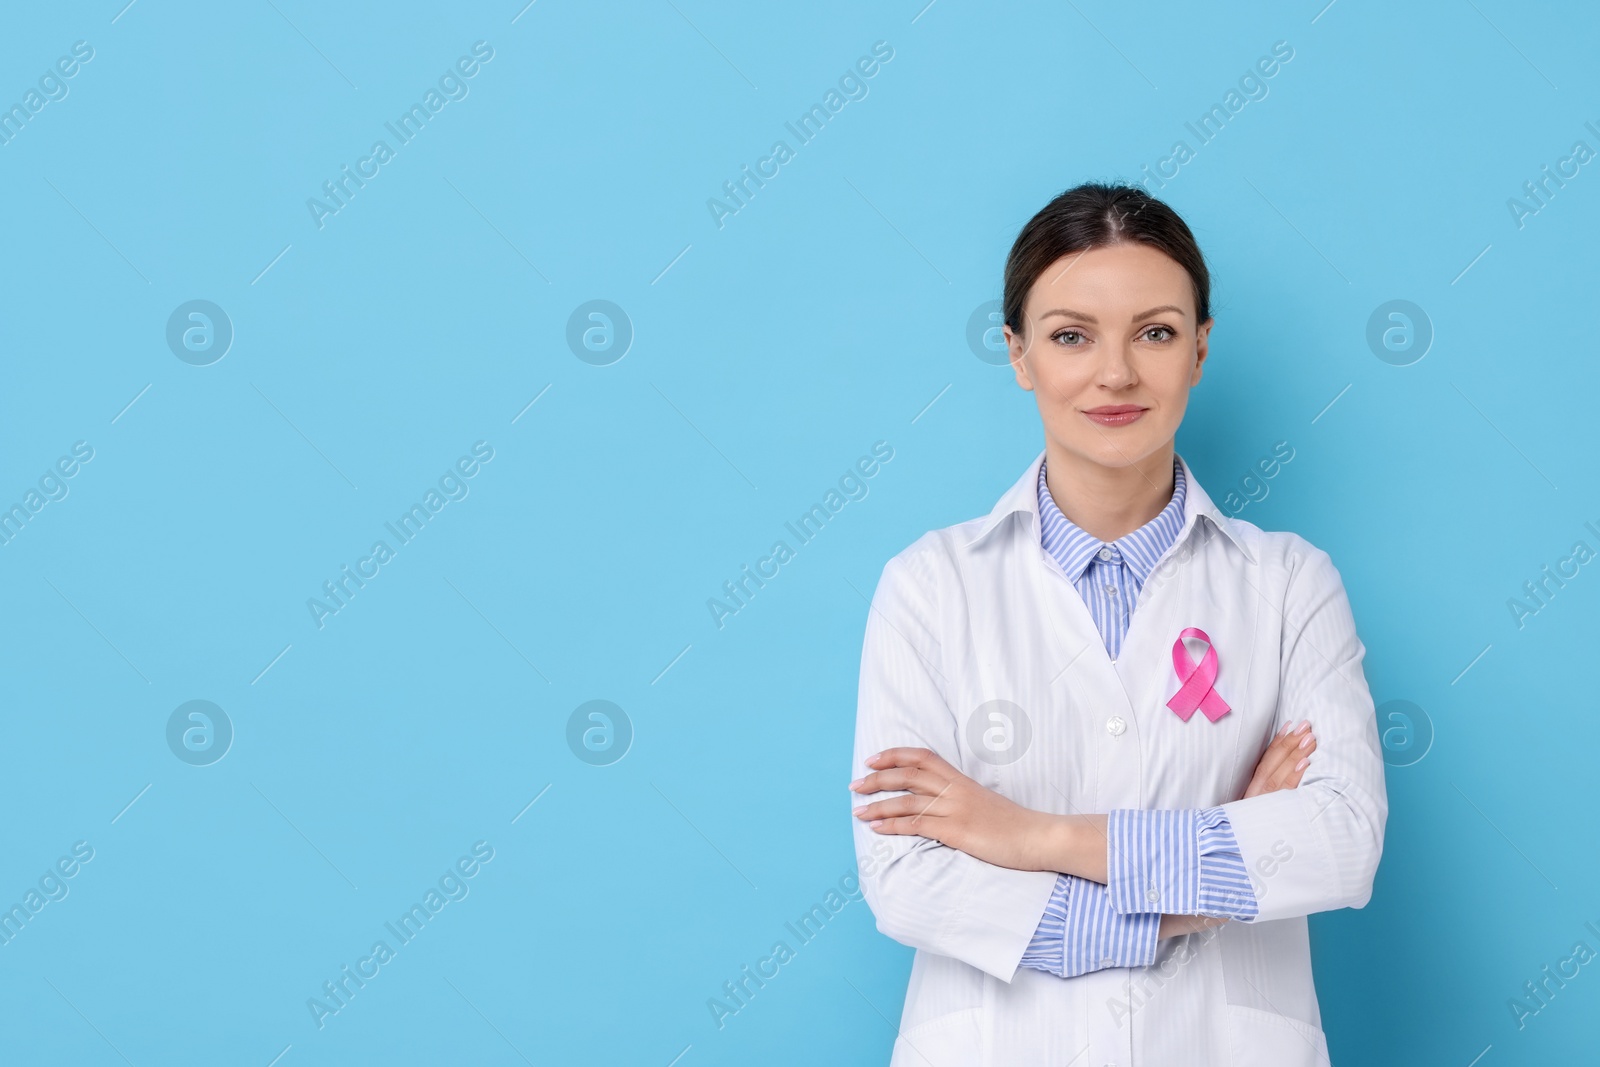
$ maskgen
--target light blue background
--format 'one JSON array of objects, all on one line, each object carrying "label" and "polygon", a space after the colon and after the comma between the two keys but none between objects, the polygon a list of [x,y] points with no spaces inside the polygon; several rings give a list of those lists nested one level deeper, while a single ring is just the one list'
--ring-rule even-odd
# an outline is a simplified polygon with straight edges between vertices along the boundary
[{"label": "light blue background", "polygon": [[[1296,453],[1242,518],[1301,534],[1333,555],[1353,601],[1375,699],[1420,705],[1436,734],[1425,759],[1390,771],[1388,845],[1370,906],[1312,919],[1317,982],[1335,1063],[1532,1064],[1592,1056],[1600,965],[1588,965],[1520,1029],[1507,1002],[1600,924],[1592,664],[1600,581],[1586,566],[1519,630],[1506,602],[1600,523],[1594,442],[1597,165],[1588,165],[1519,229],[1506,202],[1600,123],[1594,11],[1574,3],[1128,5],[934,2],[760,6],[703,3],[207,4],[97,2],[10,10],[0,46],[0,104],[16,102],[79,39],[95,56],[0,152],[7,227],[0,273],[0,503],[9,506],[80,439],[95,455],[0,553],[6,762],[0,904],[15,902],[79,839],[95,855],[0,953],[0,1061],[94,1064],[886,1063],[911,958],[852,901],[721,1030],[705,1005],[852,868],[846,785],[865,604],[885,560],[926,530],[986,512],[1042,444],[1031,399],[966,344],[968,315],[999,294],[1003,258],[1020,225],[1059,190],[1088,178],[1138,178],[1278,40],[1295,56],[1159,193],[1189,219],[1214,270],[1217,326],[1178,446],[1219,502],[1280,439]],[[720,631],[705,604],[880,439],[895,458]],[[495,458],[322,630],[305,605],[480,439]],[[495,58],[322,229],[305,206],[479,39]],[[322,1029],[305,1006],[478,840],[495,858]],[[856,99],[719,230],[706,206],[879,40],[895,51]],[[167,717],[194,698],[225,708],[237,734],[221,762],[190,767],[166,746]],[[593,298],[622,306],[636,334],[626,357],[606,367],[580,361],[565,343],[568,316]],[[167,317],[192,298],[225,308],[236,336],[219,363],[192,367],[166,347]],[[1419,303],[1436,333],[1425,359],[1394,367],[1367,347],[1367,317],[1391,298]],[[623,707],[636,734],[624,759],[591,767],[567,747],[567,717],[592,698]]]}]

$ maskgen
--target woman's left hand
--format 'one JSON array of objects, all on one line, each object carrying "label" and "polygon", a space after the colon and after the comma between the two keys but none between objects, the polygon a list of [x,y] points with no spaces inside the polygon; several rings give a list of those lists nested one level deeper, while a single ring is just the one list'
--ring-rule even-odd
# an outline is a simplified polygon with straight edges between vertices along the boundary
[{"label": "woman's left hand", "polygon": [[1045,870],[1046,841],[1057,817],[1021,806],[969,778],[937,754],[926,748],[897,747],[885,750],[865,762],[875,770],[850,785],[851,790],[864,794],[907,789],[909,794],[878,801],[854,809],[855,815],[881,834],[914,835],[929,838],[996,865],[1019,870]]}]

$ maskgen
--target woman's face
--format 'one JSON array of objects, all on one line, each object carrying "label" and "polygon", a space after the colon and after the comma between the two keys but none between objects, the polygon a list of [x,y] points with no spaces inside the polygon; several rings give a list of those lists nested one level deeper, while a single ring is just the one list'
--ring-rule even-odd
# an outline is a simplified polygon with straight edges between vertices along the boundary
[{"label": "woman's face", "polygon": [[1173,441],[1185,412],[1190,388],[1200,380],[1211,320],[1197,324],[1194,291],[1187,271],[1165,253],[1142,244],[1122,243],[1061,257],[1036,279],[1024,304],[1026,337],[1004,328],[1018,385],[1035,394],[1047,438],[1067,453],[1106,467],[1135,466]]}]

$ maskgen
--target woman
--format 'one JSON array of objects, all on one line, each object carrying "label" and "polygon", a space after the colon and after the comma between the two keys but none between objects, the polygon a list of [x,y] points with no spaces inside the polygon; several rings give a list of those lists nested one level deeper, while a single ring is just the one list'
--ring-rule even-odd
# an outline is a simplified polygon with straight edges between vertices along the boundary
[{"label": "woman", "polygon": [[1368,901],[1388,814],[1379,741],[1349,601],[1329,556],[1292,532],[1267,532],[1220,512],[1175,448],[1175,435],[1208,352],[1210,276],[1188,226],[1167,206],[1136,187],[1086,184],[1061,194],[1023,227],[1005,265],[1004,330],[1017,383],[1037,398],[1045,448],[987,516],[925,534],[884,567],[864,638],[855,749],[855,833],[863,890],[882,932],[917,949],[892,1064],[1207,1067],[1328,1063],[1309,956],[1306,915]]}]

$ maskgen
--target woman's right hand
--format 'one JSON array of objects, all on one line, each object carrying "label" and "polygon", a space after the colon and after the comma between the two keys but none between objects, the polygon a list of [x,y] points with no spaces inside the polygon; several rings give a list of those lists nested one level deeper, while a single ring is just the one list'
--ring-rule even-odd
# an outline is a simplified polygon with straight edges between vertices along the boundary
[{"label": "woman's right hand", "polygon": [[1316,750],[1316,741],[1307,719],[1296,728],[1293,723],[1286,724],[1262,756],[1242,799],[1282,789],[1296,788],[1300,783],[1312,752]]}]

